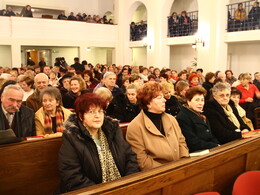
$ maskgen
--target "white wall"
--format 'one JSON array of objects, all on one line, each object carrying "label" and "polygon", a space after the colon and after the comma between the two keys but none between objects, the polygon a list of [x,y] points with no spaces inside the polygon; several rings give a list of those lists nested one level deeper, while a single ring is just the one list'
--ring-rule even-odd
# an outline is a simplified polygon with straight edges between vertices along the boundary
[{"label": "white wall", "polygon": [[184,69],[188,66],[190,66],[193,64],[194,60],[197,56],[196,50],[191,47],[191,45],[183,45],[177,46],[171,46],[170,49],[170,68],[173,69],[177,70],[178,72]]},{"label": "white wall", "polygon": [[147,51],[146,47],[142,47],[144,48],[132,48],[133,55],[132,64],[132,65],[136,65],[139,66],[141,65],[146,67],[151,65],[147,65]]},{"label": "white wall", "polygon": [[98,12],[101,18],[102,17],[103,17],[104,14],[109,11],[112,13],[114,13],[114,0],[98,0]]},{"label": "white wall", "polygon": [[139,23],[141,20],[146,21],[147,21],[147,10],[146,8],[142,3],[136,10],[133,16],[132,22],[133,20],[135,23]]},{"label": "white wall", "polygon": [[11,63],[12,65],[11,58],[11,46],[0,46],[0,66],[5,67],[10,67],[11,69]]},{"label": "white wall", "polygon": [[91,51],[86,51],[86,57],[87,55],[86,59],[88,63],[92,63],[92,65],[96,65],[98,63],[102,64],[106,64],[110,62],[114,62],[112,61],[114,60],[110,59],[110,56],[108,56],[108,52],[112,49],[110,48],[101,48],[91,47]]},{"label": "white wall", "polygon": [[169,14],[170,16],[172,13],[173,12],[177,12],[177,14],[181,14],[182,11],[192,12],[193,11],[198,11],[198,5],[197,0],[175,0],[172,6],[171,11]]},{"label": "white wall", "polygon": [[233,71],[235,76],[237,77],[240,73],[247,72],[251,73],[260,72],[260,57],[259,53],[260,49],[260,41],[255,41],[257,42],[236,43],[229,43],[228,46],[228,53],[230,61],[230,67]]}]

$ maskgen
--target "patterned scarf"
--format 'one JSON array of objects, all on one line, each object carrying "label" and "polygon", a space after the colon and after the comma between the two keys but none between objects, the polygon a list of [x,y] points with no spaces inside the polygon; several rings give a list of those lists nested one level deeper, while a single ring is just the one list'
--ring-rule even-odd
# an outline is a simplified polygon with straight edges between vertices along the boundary
[{"label": "patterned scarf", "polygon": [[[64,120],[64,117],[61,107],[57,107],[56,110],[56,115],[55,113],[56,121],[56,132],[63,132],[64,130],[63,124]],[[45,133],[53,133],[52,128],[52,120],[51,116],[47,113],[45,111],[44,126]]]},{"label": "patterned scarf", "polygon": [[102,172],[102,183],[115,180],[121,177],[120,173],[116,165],[111,152],[109,148],[108,142],[106,137],[103,131],[100,128],[99,132],[99,136],[101,148],[97,146],[99,158],[100,160]]},{"label": "patterned scarf", "polygon": [[222,107],[226,115],[231,122],[239,129],[240,128],[240,124],[238,120],[233,112],[232,108],[228,105],[227,104],[227,108]]}]

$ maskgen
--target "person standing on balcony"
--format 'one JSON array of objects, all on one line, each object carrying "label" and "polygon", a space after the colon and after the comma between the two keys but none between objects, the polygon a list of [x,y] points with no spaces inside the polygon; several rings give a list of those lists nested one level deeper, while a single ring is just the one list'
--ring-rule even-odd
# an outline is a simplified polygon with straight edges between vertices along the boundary
[{"label": "person standing on balcony", "polygon": [[33,17],[33,12],[32,14],[31,6],[29,5],[25,5],[27,6],[23,8],[20,14],[20,16],[25,17]]},{"label": "person standing on balcony", "polygon": [[190,17],[187,16],[187,12],[186,11],[182,11],[181,14],[180,21],[179,19],[180,27],[180,35],[183,36],[189,35],[191,32],[191,25],[192,21],[191,21]]},{"label": "person standing on balcony", "polygon": [[241,27],[243,31],[244,30],[246,29],[246,23],[247,15],[242,3],[240,3],[239,2],[238,7],[235,11],[234,15],[235,23],[235,31],[239,30]]},{"label": "person standing on balcony", "polygon": [[260,13],[260,11],[259,2],[254,2],[254,4],[251,10],[250,11],[248,16],[250,24],[252,25],[253,29],[255,29],[255,26],[258,25],[259,25]]}]

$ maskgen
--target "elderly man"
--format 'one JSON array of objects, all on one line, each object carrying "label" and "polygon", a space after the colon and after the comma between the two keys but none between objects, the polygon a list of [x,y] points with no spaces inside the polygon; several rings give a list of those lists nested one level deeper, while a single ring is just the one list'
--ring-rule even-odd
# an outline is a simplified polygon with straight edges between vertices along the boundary
[{"label": "elderly man", "polygon": [[3,92],[1,96],[0,117],[0,130],[13,129],[13,130],[17,137],[23,137],[34,136],[35,134],[34,111],[29,108],[23,105],[22,104],[23,95],[23,91],[21,87],[17,85],[9,85],[5,87]]},{"label": "elderly man", "polygon": [[34,93],[27,98],[26,102],[26,106],[27,106],[35,111],[34,112],[38,111],[39,108],[43,106],[42,105],[40,99],[40,93],[43,89],[47,87],[49,82],[49,79],[47,75],[43,73],[40,73],[35,76],[34,81],[35,89],[36,89]]}]

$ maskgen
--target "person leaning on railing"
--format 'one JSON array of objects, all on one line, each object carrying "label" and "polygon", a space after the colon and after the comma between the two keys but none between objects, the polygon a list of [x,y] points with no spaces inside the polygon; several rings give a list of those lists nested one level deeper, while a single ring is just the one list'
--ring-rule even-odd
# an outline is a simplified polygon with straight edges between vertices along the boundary
[{"label": "person leaning on railing", "polygon": [[238,7],[235,11],[234,15],[235,23],[235,30],[239,30],[239,28],[243,28],[240,30],[245,30],[246,28],[246,23],[247,15],[242,3],[240,3],[239,2]]}]

